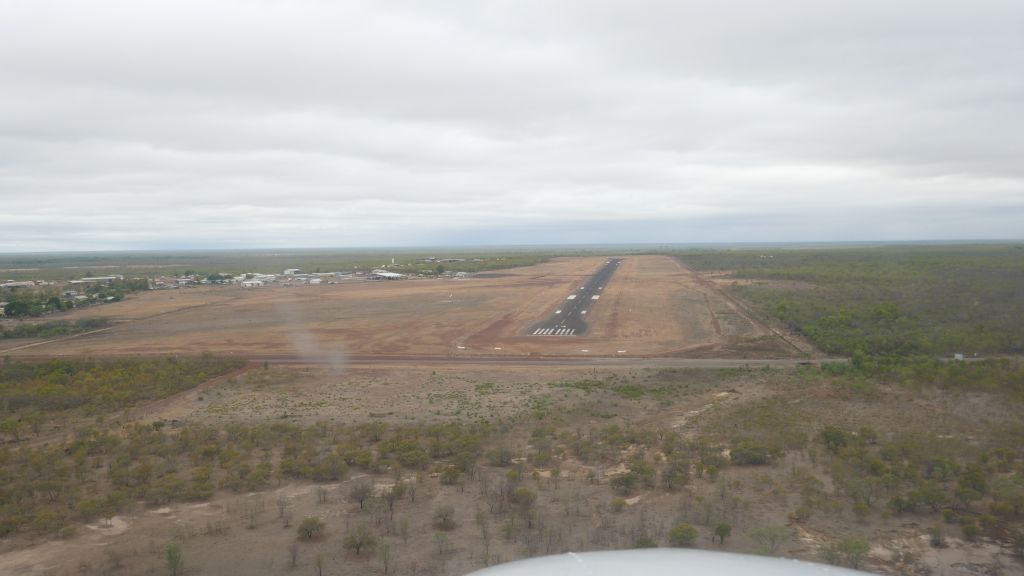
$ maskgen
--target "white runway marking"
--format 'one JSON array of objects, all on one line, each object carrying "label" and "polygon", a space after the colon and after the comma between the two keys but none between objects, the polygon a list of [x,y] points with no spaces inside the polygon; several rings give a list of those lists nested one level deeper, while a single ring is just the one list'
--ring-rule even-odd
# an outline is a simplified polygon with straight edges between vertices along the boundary
[{"label": "white runway marking", "polygon": [[598,300],[600,297],[600,295],[593,295],[592,298],[592,300]]},{"label": "white runway marking", "polygon": [[[576,329],[572,328],[568,328],[561,325],[557,325],[549,328],[541,328],[535,329],[532,333],[532,335],[550,336],[571,336],[575,335]],[[496,351],[501,349],[496,347]]]},{"label": "white runway marking", "polygon": [[576,296],[577,295],[573,294],[567,297],[568,300],[572,300],[576,298]]},{"label": "white runway marking", "polygon": [[585,310],[584,310],[580,312],[582,313],[580,314],[584,315],[588,312]]},{"label": "white runway marking", "polygon": [[625,350],[618,350],[617,352],[621,354],[621,353],[625,353],[627,351]]},{"label": "white runway marking", "polygon": [[555,314],[559,314],[563,311],[561,310],[556,310]]}]

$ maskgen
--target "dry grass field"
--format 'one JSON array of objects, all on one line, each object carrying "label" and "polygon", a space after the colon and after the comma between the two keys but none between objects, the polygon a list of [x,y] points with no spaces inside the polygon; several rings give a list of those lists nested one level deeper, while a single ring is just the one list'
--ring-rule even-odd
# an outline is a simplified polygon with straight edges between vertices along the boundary
[{"label": "dry grass field", "polygon": [[626,258],[591,312],[589,332],[580,337],[539,337],[527,335],[527,327],[555,312],[578,283],[596,271],[604,258],[565,258],[478,278],[389,281],[352,281],[329,285],[246,289],[220,286],[143,293],[119,303],[68,313],[67,320],[104,315],[116,325],[109,330],[8,352],[17,355],[91,355],[227,353],[252,357],[284,356],[343,359],[349,355],[460,355],[543,356],[626,355],[793,357],[798,351],[776,338],[712,285],[681,266],[675,259],[663,256],[635,256]]}]

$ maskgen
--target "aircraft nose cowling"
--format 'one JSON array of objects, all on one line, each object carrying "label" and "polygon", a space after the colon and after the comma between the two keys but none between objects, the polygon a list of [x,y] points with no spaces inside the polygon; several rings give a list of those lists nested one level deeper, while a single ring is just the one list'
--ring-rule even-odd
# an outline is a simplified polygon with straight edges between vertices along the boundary
[{"label": "aircraft nose cowling", "polygon": [[499,565],[472,572],[470,576],[701,576],[863,576],[866,572],[798,560],[697,550],[673,549],[657,550],[636,550],[571,553],[528,559]]}]

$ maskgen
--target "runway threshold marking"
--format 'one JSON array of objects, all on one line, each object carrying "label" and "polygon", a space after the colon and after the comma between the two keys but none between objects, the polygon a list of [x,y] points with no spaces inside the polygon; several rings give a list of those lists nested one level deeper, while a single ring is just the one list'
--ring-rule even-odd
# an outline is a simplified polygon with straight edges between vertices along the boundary
[{"label": "runway threshold marking", "polygon": [[535,335],[544,335],[567,336],[571,336],[575,334],[576,329],[572,328],[540,328],[535,330],[532,334]]}]

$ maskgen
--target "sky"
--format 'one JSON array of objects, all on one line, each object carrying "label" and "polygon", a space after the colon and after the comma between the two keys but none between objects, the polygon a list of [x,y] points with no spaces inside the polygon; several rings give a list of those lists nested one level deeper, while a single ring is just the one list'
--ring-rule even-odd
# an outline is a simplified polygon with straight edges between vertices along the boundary
[{"label": "sky", "polygon": [[460,1],[0,0],[0,252],[186,248],[418,246],[586,243],[758,242],[1019,239],[1024,235],[1024,1],[889,0],[657,1],[548,0]]}]

